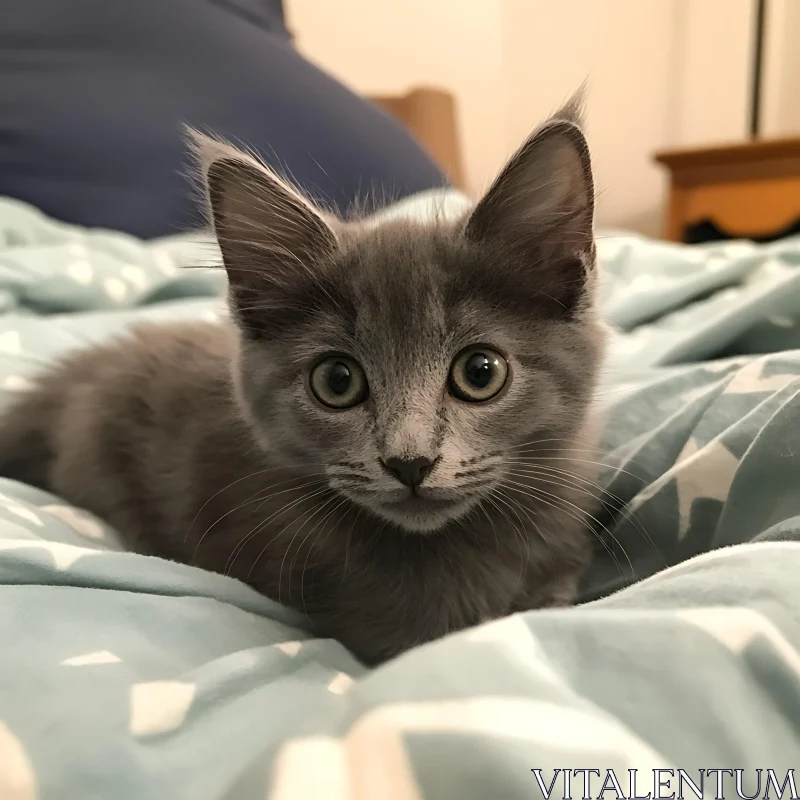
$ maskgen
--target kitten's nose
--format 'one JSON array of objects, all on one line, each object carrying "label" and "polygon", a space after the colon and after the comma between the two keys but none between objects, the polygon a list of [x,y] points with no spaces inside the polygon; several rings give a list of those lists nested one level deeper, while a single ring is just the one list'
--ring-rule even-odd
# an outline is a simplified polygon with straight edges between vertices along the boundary
[{"label": "kitten's nose", "polygon": [[410,460],[395,458],[390,458],[382,463],[386,470],[392,474],[399,481],[410,488],[414,488],[422,483],[425,478],[431,471],[435,463],[424,457],[419,457]]}]

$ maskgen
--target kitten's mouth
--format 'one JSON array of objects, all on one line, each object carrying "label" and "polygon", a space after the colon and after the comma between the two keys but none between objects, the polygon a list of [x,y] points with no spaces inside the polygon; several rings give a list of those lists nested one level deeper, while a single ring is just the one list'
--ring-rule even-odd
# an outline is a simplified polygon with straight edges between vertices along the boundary
[{"label": "kitten's mouth", "polygon": [[456,504],[454,500],[424,496],[414,492],[409,492],[406,496],[386,503],[387,507],[399,510],[410,509],[416,509],[445,510],[449,508],[453,508]]},{"label": "kitten's mouth", "polygon": [[434,532],[444,527],[446,523],[463,514],[470,505],[464,501],[450,498],[433,497],[429,495],[409,492],[405,495],[378,502],[373,508],[379,515],[410,531],[422,533]]},{"label": "kitten's mouth", "polygon": [[375,515],[394,524],[405,531],[417,533],[434,533],[445,528],[447,524],[467,513],[480,498],[476,494],[468,497],[455,495],[446,490],[430,489],[423,487],[412,490],[397,489],[383,492],[360,491],[354,487],[340,490],[352,500]]}]

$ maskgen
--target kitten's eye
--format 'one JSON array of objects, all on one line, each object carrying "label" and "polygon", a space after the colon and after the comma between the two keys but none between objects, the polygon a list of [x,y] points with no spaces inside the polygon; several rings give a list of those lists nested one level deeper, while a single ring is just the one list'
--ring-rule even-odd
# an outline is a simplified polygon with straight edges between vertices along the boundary
[{"label": "kitten's eye", "polygon": [[318,363],[311,372],[309,384],[314,395],[320,402],[329,407],[337,409],[343,409],[352,407],[362,402],[367,398],[368,386],[364,372],[360,365],[354,360],[346,356],[331,356]]},{"label": "kitten's eye", "polygon": [[508,380],[508,365],[506,360],[501,354],[490,348],[478,346],[465,348],[454,360],[450,370],[449,383],[451,393],[460,400],[471,402],[483,402],[495,397],[502,389]]}]

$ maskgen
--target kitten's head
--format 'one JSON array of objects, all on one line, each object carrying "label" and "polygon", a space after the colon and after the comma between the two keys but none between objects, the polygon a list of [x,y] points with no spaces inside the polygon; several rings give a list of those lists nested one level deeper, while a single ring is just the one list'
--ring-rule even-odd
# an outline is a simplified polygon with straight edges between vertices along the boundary
[{"label": "kitten's head", "polygon": [[506,474],[515,448],[533,440],[573,441],[585,420],[598,364],[601,339],[592,309],[594,257],[592,179],[588,151],[572,107],[538,129],[512,158],[478,205],[462,220],[342,222],[320,211],[258,160],[211,140],[199,140],[213,221],[229,278],[231,309],[240,329],[241,353],[234,371],[241,404],[260,440],[291,464],[303,464],[363,509],[407,531],[430,532],[444,529],[488,498]]}]

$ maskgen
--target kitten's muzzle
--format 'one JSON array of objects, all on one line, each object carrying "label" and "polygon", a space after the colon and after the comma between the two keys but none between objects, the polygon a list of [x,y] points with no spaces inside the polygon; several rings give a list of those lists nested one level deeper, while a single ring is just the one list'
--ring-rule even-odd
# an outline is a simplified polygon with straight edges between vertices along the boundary
[{"label": "kitten's muzzle", "polygon": [[390,458],[380,462],[385,471],[401,483],[413,490],[419,486],[431,472],[436,462],[424,457],[419,457],[412,459]]}]

